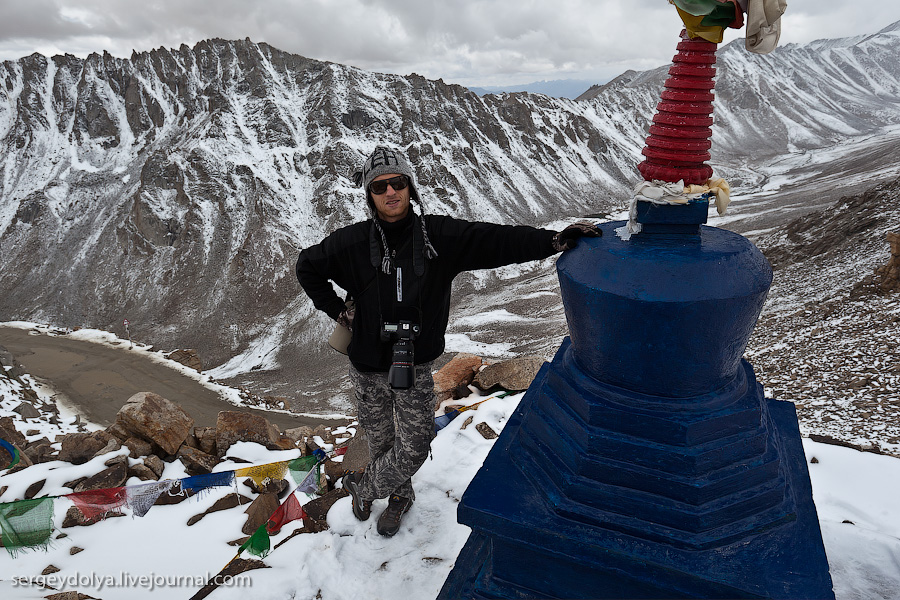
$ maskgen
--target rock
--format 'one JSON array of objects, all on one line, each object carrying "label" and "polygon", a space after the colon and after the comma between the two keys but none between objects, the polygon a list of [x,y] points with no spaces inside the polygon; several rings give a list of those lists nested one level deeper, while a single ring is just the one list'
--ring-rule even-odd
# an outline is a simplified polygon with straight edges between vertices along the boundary
[{"label": "rock", "polygon": [[129,438],[133,437],[118,423],[114,423],[105,429],[107,432],[124,444]]},{"label": "rock", "polygon": [[260,560],[235,558],[221,571],[193,596],[190,600],[202,600],[206,598],[222,584],[231,581],[234,576],[254,569],[271,568]]},{"label": "rock", "polygon": [[15,427],[13,419],[10,417],[2,417],[0,420],[0,437],[10,443],[20,448],[26,447],[27,443],[25,436],[18,431]]},{"label": "rock", "polygon": [[328,529],[327,518],[327,513],[336,501],[348,495],[349,494],[343,488],[333,490],[309,502],[303,507],[307,515],[303,520],[304,526],[312,532],[316,532],[323,531]]},{"label": "rock", "polygon": [[216,455],[216,427],[195,427],[193,433],[199,444],[199,449],[207,454]]},{"label": "rock", "polygon": [[497,439],[498,435],[487,423],[481,422],[476,425],[475,428],[482,436],[484,438],[488,440],[493,439]]},{"label": "rock", "polygon": [[323,465],[325,474],[329,481],[334,482],[338,481],[343,476],[346,468],[343,466],[343,462],[335,462],[331,460],[326,460]]},{"label": "rock", "polygon": [[318,425],[313,431],[313,437],[317,436],[323,440],[327,444],[334,444],[335,439],[333,434],[330,428],[324,425]]},{"label": "rock", "polygon": [[466,419],[463,423],[460,428],[461,430],[465,430],[473,421],[475,419],[471,416],[470,416],[466,418]]},{"label": "rock", "polygon": [[138,458],[149,455],[153,453],[153,445],[149,442],[143,439],[135,437],[128,437],[123,443],[124,446],[128,447],[129,451],[129,456],[132,458]]},{"label": "rock", "polygon": [[458,353],[434,375],[436,402],[435,410],[439,408],[440,403],[452,397],[452,391],[462,385],[467,386],[472,382],[478,369],[482,366],[483,361],[480,357],[467,353]]},{"label": "rock", "polygon": [[343,469],[348,472],[364,470],[368,464],[370,459],[368,446],[367,435],[363,427],[358,426],[355,436],[351,439],[348,445],[347,450],[341,463]]},{"label": "rock", "polygon": [[221,411],[218,415],[216,426],[216,445],[218,457],[224,456],[230,446],[234,443],[240,441],[255,442],[263,445],[270,449],[280,449],[277,443],[282,437],[274,426],[261,416],[249,413],[237,411]]},{"label": "rock", "polygon": [[124,463],[119,462],[88,478],[76,485],[74,489],[77,492],[89,490],[113,488],[123,486],[127,479],[127,468]]},{"label": "rock", "polygon": [[462,384],[454,388],[451,392],[451,398],[455,400],[459,400],[467,397],[471,395],[472,391],[469,384]]},{"label": "rock", "polygon": [[194,434],[192,430],[188,435],[184,441],[182,445],[187,447],[195,449],[200,450],[199,442]]},{"label": "rock", "polygon": [[165,463],[158,457],[154,455],[149,455],[143,459],[143,464],[148,467],[153,471],[157,478],[157,479],[161,477],[165,467]]},{"label": "rock", "polygon": [[76,506],[71,506],[67,511],[61,526],[63,528],[68,528],[78,526],[90,526],[106,518],[121,517],[125,515],[123,513],[115,511],[110,512],[105,515],[101,514],[91,519],[87,519]]},{"label": "rock", "polygon": [[[34,436],[40,434],[40,430],[36,429],[31,429],[27,431],[26,432],[25,436],[29,437]],[[30,442],[33,443],[35,442]]]},{"label": "rock", "polygon": [[41,575],[47,575],[61,571],[60,570],[60,569],[54,565],[51,564],[46,567],[41,573]]},{"label": "rock", "polygon": [[144,464],[139,463],[139,464],[134,465],[127,468],[127,473],[128,477],[136,477],[142,481],[154,481],[158,480],[158,475],[151,469]]},{"label": "rock", "polygon": [[34,499],[43,487],[46,482],[46,479],[43,479],[32,484],[28,487],[24,493],[24,499]]},{"label": "rock", "polygon": [[193,349],[180,349],[172,352],[167,355],[167,358],[202,373],[202,362],[197,351]]},{"label": "rock", "polygon": [[73,546],[69,551],[70,555],[74,555],[84,551],[84,549],[77,546]]},{"label": "rock", "polygon": [[176,455],[179,460],[185,465],[186,470],[189,475],[197,475],[210,473],[218,462],[218,458],[193,447],[186,446],[182,446]]},{"label": "rock", "polygon": [[38,418],[42,415],[32,404],[26,402],[22,402],[12,410],[13,412],[18,413],[23,419]]},{"label": "rock", "polygon": [[268,479],[259,487],[253,479],[249,478],[241,482],[246,486],[250,488],[255,494],[274,494],[278,496],[287,491],[289,484],[286,480],[280,479]]},{"label": "rock", "polygon": [[[9,473],[14,473],[26,469],[34,464],[27,454],[26,455],[19,445],[13,444],[19,452],[19,462],[9,470]],[[5,452],[3,452],[0,464],[9,464],[9,458],[7,457]]]},{"label": "rock", "polygon": [[242,528],[244,534],[251,535],[257,530],[260,525],[267,522],[269,518],[278,507],[280,503],[276,494],[265,493],[258,496],[245,511],[248,516],[247,520]]},{"label": "rock", "polygon": [[42,439],[31,443],[24,451],[34,464],[49,462],[56,459],[55,450],[48,439],[42,438]]},{"label": "rock", "polygon": [[162,397],[151,392],[141,392],[129,398],[117,414],[116,423],[125,430],[157,445],[169,455],[174,455],[189,434],[194,423],[193,419],[181,407]]},{"label": "rock", "polygon": [[507,390],[516,391],[527,390],[545,361],[541,357],[527,356],[511,359],[490,365],[481,370],[474,378],[473,384],[483,390],[489,390],[497,386]]},{"label": "rock", "polygon": [[289,429],[284,432],[284,435],[295,442],[304,442],[313,436],[313,429],[307,425]]},{"label": "rock", "polygon": [[252,502],[250,498],[235,493],[231,493],[215,502],[211,507],[202,513],[193,516],[187,521],[187,525],[191,526],[199,522],[202,518],[211,513],[229,509],[246,504],[250,504]]}]

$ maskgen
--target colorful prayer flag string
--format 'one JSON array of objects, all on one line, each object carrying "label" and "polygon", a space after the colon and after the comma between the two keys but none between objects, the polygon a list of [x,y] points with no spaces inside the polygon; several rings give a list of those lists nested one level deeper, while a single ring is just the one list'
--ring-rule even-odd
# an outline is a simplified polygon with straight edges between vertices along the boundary
[{"label": "colorful prayer flag string", "polygon": [[5,440],[0,439],[0,446],[8,452],[10,456],[10,463],[2,468],[11,468],[18,464],[20,460],[20,455],[18,449],[13,445]]},{"label": "colorful prayer flag string", "polygon": [[52,519],[54,499],[48,497],[0,504],[0,541],[14,559],[22,548],[41,547],[45,549],[50,545],[50,539],[53,529]]},{"label": "colorful prayer flag string", "polygon": [[125,505],[127,498],[125,487],[91,490],[71,493],[66,495],[78,508],[86,519],[91,522],[100,519],[105,519],[108,514]]}]

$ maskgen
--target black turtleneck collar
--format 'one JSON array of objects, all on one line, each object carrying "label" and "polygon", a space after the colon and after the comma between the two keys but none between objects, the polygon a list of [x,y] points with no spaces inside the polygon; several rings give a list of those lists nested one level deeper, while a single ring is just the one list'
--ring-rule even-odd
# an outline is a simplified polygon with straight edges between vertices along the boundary
[{"label": "black turtleneck collar", "polygon": [[413,222],[414,214],[411,206],[410,209],[405,217],[395,222],[387,222],[382,220],[376,216],[377,221],[379,225],[383,230],[388,240],[389,244],[393,247],[396,240]]}]

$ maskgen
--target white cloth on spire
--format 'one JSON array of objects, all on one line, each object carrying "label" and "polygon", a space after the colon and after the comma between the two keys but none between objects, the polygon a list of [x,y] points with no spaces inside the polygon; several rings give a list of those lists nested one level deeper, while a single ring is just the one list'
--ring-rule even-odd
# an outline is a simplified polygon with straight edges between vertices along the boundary
[{"label": "white cloth on spire", "polygon": [[776,48],[780,37],[781,29],[781,17],[787,8],[787,0],[749,0],[747,4],[746,33],[746,47],[748,51],[760,54],[768,54]]}]

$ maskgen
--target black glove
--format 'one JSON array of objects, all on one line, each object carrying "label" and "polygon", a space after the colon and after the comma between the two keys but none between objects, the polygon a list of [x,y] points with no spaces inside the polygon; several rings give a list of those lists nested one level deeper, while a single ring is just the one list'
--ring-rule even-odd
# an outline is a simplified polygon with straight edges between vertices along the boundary
[{"label": "black glove", "polygon": [[575,223],[567,227],[562,231],[554,235],[552,239],[552,247],[558,252],[569,250],[576,247],[578,238],[583,236],[594,237],[602,237],[602,231],[595,225],[583,223]]},{"label": "black glove", "polygon": [[340,313],[337,319],[337,323],[342,326],[348,329],[352,329],[352,322],[355,315],[355,307],[348,307]]}]

